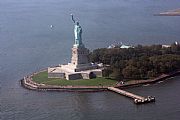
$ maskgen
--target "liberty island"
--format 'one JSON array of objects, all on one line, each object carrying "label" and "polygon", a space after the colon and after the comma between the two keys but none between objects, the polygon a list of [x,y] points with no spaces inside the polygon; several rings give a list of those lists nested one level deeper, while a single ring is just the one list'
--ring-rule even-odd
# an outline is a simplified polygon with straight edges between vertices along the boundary
[{"label": "liberty island", "polygon": [[[180,70],[173,73],[167,74],[163,74],[157,77],[152,79],[144,80],[136,81],[138,80],[126,82],[120,81],[116,78],[113,79],[113,77],[103,78],[103,72],[105,68],[101,62],[101,64],[91,63],[89,57],[89,51],[85,46],[82,41],[82,28],[79,23],[79,22],[75,20],[73,15],[71,13],[71,18],[73,22],[74,26],[74,44],[72,48],[72,53],[71,62],[67,64],[61,64],[57,66],[53,67],[49,67],[45,70],[34,73],[32,75],[24,77],[24,78],[21,82],[23,86],[30,89],[41,90],[47,90],[70,91],[74,91],[83,90],[87,91],[87,89],[91,91],[102,90],[109,90],[133,99],[136,104],[144,103],[155,102],[155,97],[149,96],[145,97],[141,96],[119,89],[128,86],[133,86],[151,83],[154,83],[168,78],[180,74]],[[111,48],[103,50],[110,50],[106,53],[111,53],[109,52],[114,49],[120,49],[118,48]],[[136,49],[136,47],[132,47],[134,48],[119,48],[122,49]],[[73,82],[67,82],[68,80],[71,81],[75,81]],[[116,75],[119,76],[119,73]],[[100,61],[95,61],[98,62]],[[129,74],[128,77],[130,76]],[[88,80],[91,79],[93,80]]]},{"label": "liberty island", "polygon": [[[78,80],[83,79],[80,81],[76,81],[81,83],[83,81],[82,80],[95,78],[97,77],[102,78],[103,76],[102,72],[104,68],[103,66],[98,64],[90,63],[89,58],[89,51],[85,46],[82,41],[82,29],[80,25],[79,26],[79,22],[75,21],[73,16],[71,13],[71,18],[74,24],[74,37],[75,41],[73,46],[72,49],[72,54],[71,63],[66,64],[64,65],[60,65],[53,67],[48,67],[48,70],[44,70],[33,74],[24,78],[21,82],[23,86],[30,89],[47,90],[59,90],[61,91],[69,89],[70,90],[74,89],[76,90],[80,89],[83,90],[92,89],[89,91],[100,90],[109,90],[128,97],[134,99],[135,104],[144,103],[153,102],[155,101],[155,97],[149,96],[147,97],[143,97],[117,88],[123,86],[118,86],[114,84],[110,84],[108,79],[96,79],[95,81],[95,85],[90,87],[88,82],[87,81],[84,85],[86,86],[79,85],[75,86],[72,86],[74,84],[73,82],[69,83],[72,84],[71,86],[68,86],[62,84],[57,86],[58,85],[47,85],[40,83],[36,83],[33,79],[37,79],[38,77],[37,76],[40,75],[42,76],[42,73],[48,74],[45,79],[55,79],[59,78],[60,81],[65,80],[63,79],[70,80]],[[101,83],[98,85],[98,82],[107,82],[104,87]],[[85,80],[88,81],[90,80]]]}]

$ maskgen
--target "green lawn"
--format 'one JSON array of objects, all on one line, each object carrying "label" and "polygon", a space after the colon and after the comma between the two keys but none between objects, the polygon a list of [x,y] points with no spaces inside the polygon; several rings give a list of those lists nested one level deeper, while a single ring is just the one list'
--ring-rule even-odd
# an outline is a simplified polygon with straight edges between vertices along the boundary
[{"label": "green lawn", "polygon": [[103,78],[97,78],[86,80],[69,80],[54,78],[48,78],[48,76],[47,71],[45,71],[33,76],[33,81],[38,82],[36,83],[41,83],[51,85],[60,85],[64,86],[68,85],[79,86],[77,85],[82,86],[96,86],[100,85],[107,86],[113,86],[115,85],[117,81],[115,80]]}]

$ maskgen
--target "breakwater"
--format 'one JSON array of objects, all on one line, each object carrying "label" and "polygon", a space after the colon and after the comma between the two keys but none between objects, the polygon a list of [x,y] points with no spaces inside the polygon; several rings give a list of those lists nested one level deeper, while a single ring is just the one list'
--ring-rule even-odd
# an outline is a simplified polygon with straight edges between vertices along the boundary
[{"label": "breakwater", "polygon": [[46,91],[74,91],[78,92],[76,91],[90,92],[94,92],[107,90],[107,87],[109,86],[73,86],[69,85],[65,86],[55,85],[51,85],[39,84],[35,82],[34,83],[31,79],[27,78],[25,78],[20,81],[22,86],[26,88],[31,90]]},{"label": "breakwater", "polygon": [[127,97],[134,99],[134,103],[139,104],[153,102],[155,102],[155,97],[150,96],[146,97],[145,97],[131,93],[127,91],[123,90],[113,87],[108,87],[108,90],[115,92]]}]

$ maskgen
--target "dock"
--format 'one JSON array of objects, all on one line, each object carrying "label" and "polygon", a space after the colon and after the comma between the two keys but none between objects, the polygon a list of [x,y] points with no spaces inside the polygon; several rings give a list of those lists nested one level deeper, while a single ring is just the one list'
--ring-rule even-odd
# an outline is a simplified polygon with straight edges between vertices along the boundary
[{"label": "dock", "polygon": [[155,97],[150,96],[146,97],[140,96],[126,91],[118,88],[112,87],[108,87],[108,90],[115,92],[130,98],[134,99],[134,103],[139,104],[144,103],[155,102]]}]

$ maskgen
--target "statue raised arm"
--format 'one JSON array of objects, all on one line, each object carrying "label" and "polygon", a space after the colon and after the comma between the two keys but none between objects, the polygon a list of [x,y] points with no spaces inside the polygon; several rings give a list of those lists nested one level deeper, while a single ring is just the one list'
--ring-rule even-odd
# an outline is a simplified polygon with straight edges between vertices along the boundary
[{"label": "statue raised arm", "polygon": [[80,26],[78,21],[75,21],[74,16],[73,18],[73,14],[71,14],[71,18],[74,24],[74,32],[75,40],[75,44],[74,45],[78,47],[79,46],[83,46],[82,39],[82,30],[81,26]]},{"label": "statue raised arm", "polygon": [[74,19],[73,14],[71,14],[71,18],[74,24],[76,21]]}]

